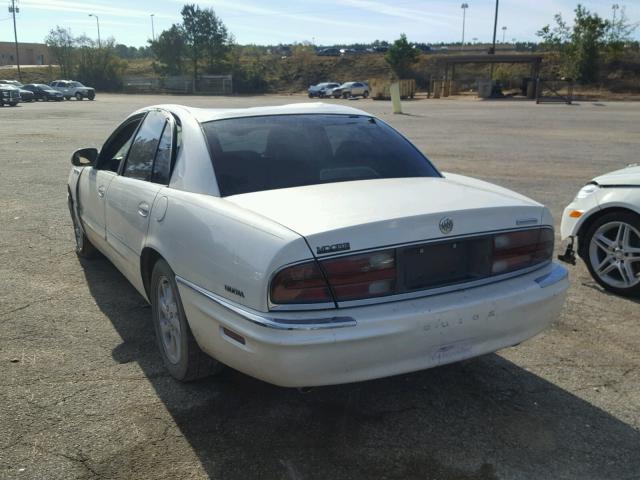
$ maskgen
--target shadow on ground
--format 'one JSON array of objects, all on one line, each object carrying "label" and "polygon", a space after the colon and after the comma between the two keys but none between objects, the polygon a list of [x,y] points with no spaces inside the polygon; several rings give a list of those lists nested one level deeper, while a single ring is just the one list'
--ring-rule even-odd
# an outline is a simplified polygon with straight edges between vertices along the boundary
[{"label": "shadow on ground", "polygon": [[[272,478],[308,479],[377,478],[460,480],[506,478],[632,478],[630,472],[640,472],[640,433],[607,413],[495,354],[449,366],[375,381],[317,389],[307,393],[272,386],[230,370],[217,377],[190,384],[179,384],[166,375],[156,348],[149,307],[121,275],[106,259],[84,263],[84,271],[94,299],[122,337],[122,344],[113,350],[113,358],[120,363],[137,361],[209,477],[229,479]],[[132,466],[144,456],[144,444],[138,452],[123,450],[117,460],[94,465],[96,473],[108,478],[130,477]]]}]

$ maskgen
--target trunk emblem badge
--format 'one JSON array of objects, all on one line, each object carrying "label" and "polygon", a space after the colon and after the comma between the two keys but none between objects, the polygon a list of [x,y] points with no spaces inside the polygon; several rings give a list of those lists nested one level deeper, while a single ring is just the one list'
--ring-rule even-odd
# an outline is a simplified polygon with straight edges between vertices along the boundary
[{"label": "trunk emblem badge", "polygon": [[443,217],[439,222],[439,227],[440,231],[444,234],[449,234],[453,230],[454,224],[453,220],[449,217]]}]

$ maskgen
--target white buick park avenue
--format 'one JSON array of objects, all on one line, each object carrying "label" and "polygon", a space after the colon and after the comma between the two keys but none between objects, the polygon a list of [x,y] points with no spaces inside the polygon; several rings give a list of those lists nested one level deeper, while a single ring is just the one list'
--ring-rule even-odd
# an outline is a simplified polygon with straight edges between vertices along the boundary
[{"label": "white buick park avenue", "polygon": [[89,257],[98,250],[114,264],[151,305],[158,344],[167,369],[177,380],[190,380],[214,373],[222,364],[279,386],[306,387],[359,381],[421,370],[497,351],[519,343],[543,331],[560,313],[568,285],[566,269],[552,262],[554,242],[553,218],[546,207],[510,190],[460,175],[441,173],[416,147],[382,120],[354,108],[317,103],[246,109],[201,109],[170,105],[148,107],[131,114],[110,136],[100,150],[88,148],[74,152],[67,192],[78,256]]}]

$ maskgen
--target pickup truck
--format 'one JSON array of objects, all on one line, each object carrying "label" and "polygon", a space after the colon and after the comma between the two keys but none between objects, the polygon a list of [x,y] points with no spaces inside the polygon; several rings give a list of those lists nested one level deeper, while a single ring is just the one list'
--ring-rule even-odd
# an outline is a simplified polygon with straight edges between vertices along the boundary
[{"label": "pickup truck", "polygon": [[81,101],[85,98],[93,101],[95,98],[95,88],[87,87],[80,82],[68,80],[57,80],[50,83],[50,86],[63,94],[65,99],[70,100],[72,96]]}]

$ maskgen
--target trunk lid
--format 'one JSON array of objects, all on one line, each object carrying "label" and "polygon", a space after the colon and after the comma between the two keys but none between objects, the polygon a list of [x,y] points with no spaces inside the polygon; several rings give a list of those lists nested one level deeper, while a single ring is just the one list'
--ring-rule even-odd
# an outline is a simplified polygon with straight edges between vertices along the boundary
[{"label": "trunk lid", "polygon": [[[355,251],[469,234],[540,225],[544,207],[522,195],[485,182],[453,174],[446,174],[445,178],[429,177],[370,180],[324,184],[257,192],[226,197],[227,201],[266,217],[296,232],[306,239],[315,255],[322,256],[343,251]],[[448,224],[447,218],[454,222],[448,234],[440,230],[440,223]]]}]

